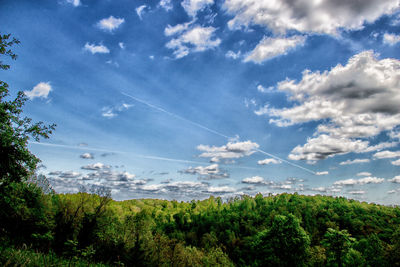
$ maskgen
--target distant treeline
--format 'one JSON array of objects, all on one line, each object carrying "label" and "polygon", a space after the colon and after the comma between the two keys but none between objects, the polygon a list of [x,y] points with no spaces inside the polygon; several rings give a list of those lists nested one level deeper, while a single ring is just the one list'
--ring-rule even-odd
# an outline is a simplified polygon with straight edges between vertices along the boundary
[{"label": "distant treeline", "polygon": [[57,265],[86,266],[90,263],[119,266],[400,266],[400,208],[358,202],[340,197],[316,196],[306,196],[295,194],[286,194],[264,197],[260,194],[253,197],[245,196],[227,201],[212,197],[202,201],[181,202],[152,199],[132,200],[118,202],[111,199],[108,190],[97,189],[90,193],[66,194],[44,194],[35,184],[20,182],[0,186],[0,265],[51,266]]}]

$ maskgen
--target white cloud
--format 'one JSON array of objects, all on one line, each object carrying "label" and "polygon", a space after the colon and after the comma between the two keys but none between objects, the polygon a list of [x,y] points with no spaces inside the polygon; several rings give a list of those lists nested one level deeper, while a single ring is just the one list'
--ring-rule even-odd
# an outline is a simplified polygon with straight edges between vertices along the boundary
[{"label": "white cloud", "polygon": [[185,23],[181,24],[178,24],[174,26],[168,25],[167,26],[164,30],[165,37],[166,36],[170,36],[181,33],[182,32],[187,30],[189,26],[194,22],[192,21],[190,22]]},{"label": "white cloud", "polygon": [[162,0],[159,2],[159,6],[165,9],[167,12],[173,9],[173,5],[171,1],[172,0]]},{"label": "white cloud", "polygon": [[386,151],[381,151],[374,154],[373,157],[376,159],[380,159],[393,158],[400,157],[400,151],[390,151],[384,150]]},{"label": "white cloud", "polygon": [[263,177],[257,176],[252,176],[254,177],[249,177],[242,180],[242,183],[251,184],[267,184]]},{"label": "white cloud", "polygon": [[110,50],[105,46],[101,44],[99,45],[92,44],[86,43],[83,50],[91,52],[92,54],[101,53],[110,53]]},{"label": "white cloud", "polygon": [[378,184],[384,182],[385,179],[381,178],[373,177],[363,177],[365,178],[355,179],[339,180],[335,182],[334,183],[335,186],[352,186],[357,185],[374,184]]},{"label": "white cloud", "polygon": [[383,41],[384,43],[389,45],[392,46],[398,43],[399,41],[400,43],[400,35],[391,34],[387,33],[385,33],[383,37]]},{"label": "white cloud", "polygon": [[357,195],[362,195],[366,193],[366,191],[360,190],[354,190],[356,191],[351,191],[347,192],[348,194]]},{"label": "white cloud", "polygon": [[396,166],[400,166],[400,159],[393,161],[391,161],[391,164]]},{"label": "white cloud", "polygon": [[308,1],[298,0],[270,0],[266,1],[254,0],[226,0],[224,4],[227,13],[235,16],[228,22],[228,26],[232,29],[246,28],[252,25],[259,25],[264,26],[276,33],[282,34],[291,30],[303,32],[333,34],[337,34],[338,29],[343,28],[349,30],[362,29],[364,22],[373,22],[381,16],[385,14],[390,14],[396,11],[399,5],[399,0],[379,0],[357,1],[329,0]]},{"label": "white cloud", "polygon": [[356,174],[358,175],[356,176],[371,176],[372,174],[368,172],[361,172]]},{"label": "white cloud", "polygon": [[395,178],[389,179],[388,180],[389,182],[396,183],[400,183],[400,175],[398,176],[393,177]]},{"label": "white cloud", "polygon": [[47,98],[51,90],[52,92],[52,86],[51,88],[50,82],[40,82],[40,83],[33,87],[34,88],[30,91],[24,91],[24,94],[31,100],[35,98]]},{"label": "white cloud", "polygon": [[271,87],[266,88],[260,84],[257,86],[257,90],[262,93],[266,93],[271,92],[273,91],[274,87],[270,86]]},{"label": "white cloud", "polygon": [[93,159],[94,158],[93,154],[89,153],[83,153],[85,154],[81,154],[80,157],[80,158],[87,159]]},{"label": "white cloud", "polygon": [[227,144],[220,147],[204,145],[198,145],[197,149],[204,152],[198,156],[200,157],[211,158],[211,162],[218,162],[221,160],[239,158],[246,156],[249,156],[257,151],[255,150],[260,146],[256,143],[252,142],[248,140],[243,142],[228,142]]},{"label": "white cloud", "polygon": [[302,36],[295,36],[291,37],[286,37],[288,38],[280,37],[273,38],[271,37],[264,37],[256,47],[248,54],[244,60],[245,63],[251,61],[259,64],[265,61],[281,55],[286,55],[288,52],[296,47],[304,44],[306,38]]},{"label": "white cloud", "polygon": [[236,53],[231,50],[229,50],[225,55],[226,59],[227,58],[237,59],[241,57],[241,51],[236,52]]},{"label": "white cloud", "polygon": [[365,150],[368,146],[368,141],[355,140],[345,139],[347,138],[333,137],[328,135],[322,134],[315,138],[308,139],[306,144],[302,146],[296,146],[291,152],[289,156],[290,160],[306,160],[312,162],[330,157],[341,154],[344,154],[352,152],[357,152],[359,153]]},{"label": "white cloud", "polygon": [[260,165],[276,164],[278,164],[282,163],[282,162],[273,158],[268,158],[266,159],[257,161],[257,164]]},{"label": "white cloud", "polygon": [[115,107],[103,107],[102,110],[102,116],[110,119],[115,117],[120,113],[125,110],[126,110],[134,106],[131,104],[122,103],[122,104],[114,106]]},{"label": "white cloud", "polygon": [[[400,61],[396,59],[386,59],[378,60],[372,51],[365,51],[350,58],[346,66],[338,65],[329,71],[319,72],[304,71],[302,79],[298,82],[288,79],[278,83],[277,88],[288,93],[291,99],[297,103],[292,107],[279,109],[271,108],[267,105],[257,111],[257,115],[268,114],[271,122],[281,127],[312,121],[322,121],[317,128],[316,137],[310,138],[303,147],[298,146],[292,151],[290,158],[296,160],[300,159],[315,160],[351,152],[361,153],[374,151],[397,145],[397,142],[386,142],[371,146],[367,140],[357,138],[373,137],[384,131],[390,131],[400,124],[400,74]],[[303,153],[312,154],[311,156],[303,155]]]},{"label": "white cloud", "polygon": [[319,172],[316,172],[315,175],[320,176],[324,175],[328,175],[330,173],[327,171],[323,171]]},{"label": "white cloud", "polygon": [[125,44],[123,42],[119,42],[119,44],[118,44],[121,49],[125,49]]},{"label": "white cloud", "polygon": [[71,4],[75,7],[80,6],[81,2],[80,4],[80,0],[66,0],[66,2]]},{"label": "white cloud", "polygon": [[72,171],[67,171],[65,172],[61,172],[58,176],[61,178],[70,178],[68,179],[77,178],[81,176],[81,174],[80,173]]},{"label": "white cloud", "polygon": [[166,45],[167,48],[174,50],[173,54],[174,54],[176,58],[181,58],[187,56],[191,52],[201,52],[206,50],[213,49],[218,46],[221,42],[220,38],[215,38],[214,33],[217,28],[211,27],[204,27],[197,25],[187,30],[181,28],[177,29],[178,25],[174,27],[166,28],[166,32],[171,35],[183,31],[183,33],[176,38],[169,41]]},{"label": "white cloud", "polygon": [[118,115],[114,112],[112,108],[104,107],[102,110],[102,116],[108,118],[113,118]]},{"label": "white cloud", "polygon": [[389,134],[390,138],[392,139],[396,139],[400,140],[400,131],[391,131]]},{"label": "white cloud", "polygon": [[81,169],[90,170],[98,170],[109,169],[111,166],[103,164],[103,163],[98,162],[98,163],[91,164],[87,165],[81,167]]},{"label": "white cloud", "polygon": [[123,23],[125,22],[124,18],[116,18],[112,16],[108,17],[110,18],[105,18],[101,20],[97,23],[97,27],[105,31],[107,31],[111,32],[116,29]]},{"label": "white cloud", "polygon": [[355,159],[353,160],[347,160],[343,162],[340,162],[340,165],[349,165],[354,164],[365,163],[369,163],[370,161],[370,159]]},{"label": "white cloud", "polygon": [[142,5],[140,6],[135,9],[137,14],[140,19],[141,20],[142,20],[142,16],[144,11],[147,6],[146,5]]},{"label": "white cloud", "polygon": [[180,172],[190,174],[198,174],[200,179],[215,179],[228,178],[229,174],[221,171],[218,164],[212,164],[208,166],[204,166],[190,167]]},{"label": "white cloud", "polygon": [[234,188],[226,186],[224,186],[216,187],[212,186],[207,189],[208,194],[209,193],[223,193],[221,194],[226,193],[232,193],[236,191]]},{"label": "white cloud", "polygon": [[189,16],[194,17],[196,16],[197,12],[204,10],[207,6],[212,5],[214,4],[214,0],[183,0],[181,4],[184,9]]}]

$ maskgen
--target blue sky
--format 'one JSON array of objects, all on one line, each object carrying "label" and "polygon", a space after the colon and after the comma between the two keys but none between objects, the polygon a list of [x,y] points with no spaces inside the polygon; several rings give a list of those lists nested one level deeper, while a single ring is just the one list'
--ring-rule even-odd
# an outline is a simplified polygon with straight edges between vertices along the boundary
[{"label": "blue sky", "polygon": [[326,194],[385,204],[399,204],[400,188],[400,17],[398,0],[343,1],[339,0],[300,1],[284,0],[257,1],[253,0],[114,1],[106,0],[8,1],[0,2],[1,31],[12,34],[22,42],[15,50],[19,57],[10,70],[2,73],[2,80],[9,82],[12,97],[21,89],[29,98],[24,110],[26,115],[38,121],[57,124],[57,129],[50,139],[39,143],[30,142],[30,149],[41,159],[44,166],[39,171],[47,176],[57,192],[76,192],[80,186],[103,185],[111,188],[115,200],[146,197],[185,200],[206,198],[211,195],[227,198],[244,194],[294,192],[305,194]]}]

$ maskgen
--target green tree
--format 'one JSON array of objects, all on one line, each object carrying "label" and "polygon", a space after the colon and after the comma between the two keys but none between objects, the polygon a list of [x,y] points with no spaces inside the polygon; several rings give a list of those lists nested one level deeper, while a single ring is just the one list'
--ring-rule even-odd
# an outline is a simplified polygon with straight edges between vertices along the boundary
[{"label": "green tree", "polygon": [[254,255],[259,266],[304,266],[308,255],[310,240],[308,235],[300,225],[300,221],[293,214],[288,214],[287,216],[279,215],[275,215],[271,228],[258,233],[254,242],[254,251],[258,252]]},{"label": "green tree", "polygon": [[[40,160],[28,150],[27,146],[30,138],[39,141],[41,137],[48,138],[55,128],[55,124],[47,126],[41,122],[33,123],[32,119],[22,116],[22,108],[27,99],[26,95],[20,90],[17,96],[14,100],[5,100],[9,95],[8,85],[5,81],[0,81],[0,153],[1,157],[0,164],[0,184],[3,185],[7,183],[23,181],[33,174]],[[18,56],[11,51],[11,46],[20,43],[16,38],[10,39],[10,34],[0,35],[0,55],[5,55],[11,57],[14,61]],[[0,61],[0,69],[6,70],[11,66]]]},{"label": "green tree", "polygon": [[340,266],[338,267],[344,266],[345,259],[350,251],[352,244],[355,240],[346,230],[341,230],[341,231],[330,228],[329,227],[326,233],[325,232],[324,238],[320,243],[326,248],[327,256],[327,262],[328,266]]}]

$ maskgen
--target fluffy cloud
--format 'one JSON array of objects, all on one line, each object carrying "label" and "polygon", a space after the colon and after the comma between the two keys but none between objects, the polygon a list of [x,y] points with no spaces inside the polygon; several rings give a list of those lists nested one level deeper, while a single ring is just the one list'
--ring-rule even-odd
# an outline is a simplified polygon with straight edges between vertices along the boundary
[{"label": "fluffy cloud", "polygon": [[272,182],[266,181],[263,177],[257,176],[252,176],[254,177],[249,177],[242,180],[242,183],[246,184],[263,185],[271,185],[274,183]]},{"label": "fluffy cloud", "polygon": [[368,159],[355,159],[353,160],[347,160],[343,162],[340,162],[340,165],[348,165],[355,164],[364,163],[368,163],[371,161]]},{"label": "fluffy cloud", "polygon": [[83,153],[85,154],[81,154],[80,157],[80,158],[87,159],[94,159],[94,158],[93,154],[89,153]]},{"label": "fluffy cloud", "polygon": [[147,6],[146,5],[142,5],[138,7],[135,9],[135,10],[137,14],[140,19],[141,21],[142,19],[142,15],[144,11]]},{"label": "fluffy cloud", "polygon": [[204,166],[190,167],[180,172],[183,173],[190,174],[195,175],[195,174],[199,175],[200,180],[201,179],[215,179],[228,178],[229,174],[220,170],[218,164],[212,164],[208,166]]},{"label": "fluffy cloud", "polygon": [[110,53],[110,50],[105,46],[101,44],[99,45],[92,44],[86,43],[83,50],[88,51],[93,54],[99,53],[106,54]]},{"label": "fluffy cloud", "polygon": [[400,166],[400,159],[393,161],[391,161],[391,164],[396,166]]},{"label": "fluffy cloud", "polygon": [[260,84],[257,86],[257,90],[262,93],[265,93],[272,92],[274,88],[272,87],[265,88],[265,87]]},{"label": "fluffy cloud", "polygon": [[276,164],[278,164],[282,163],[282,162],[273,158],[268,158],[266,159],[257,161],[257,164],[260,165]]},{"label": "fluffy cloud", "polygon": [[53,176],[57,176],[61,178],[73,179],[76,178],[80,177],[81,175],[80,173],[72,171],[57,171],[53,172],[50,172],[49,175]]},{"label": "fluffy cloud", "polygon": [[396,183],[400,183],[400,175],[398,176],[393,177],[395,178],[389,179],[388,180],[389,182]]},{"label": "fluffy cloud", "polygon": [[280,55],[284,55],[288,53],[288,51],[292,50],[296,47],[304,44],[306,38],[302,36],[287,37],[289,38],[278,37],[274,38],[270,37],[264,37],[256,47],[245,57],[244,61],[247,62],[251,61],[257,63],[261,63],[265,61]]},{"label": "fluffy cloud", "polygon": [[159,3],[159,5],[160,7],[165,9],[167,12],[173,9],[173,5],[171,1],[172,0],[161,0]]},{"label": "fluffy cloud", "polygon": [[230,159],[239,158],[250,155],[256,152],[259,146],[258,144],[250,141],[246,141],[242,142],[229,142],[225,145],[219,147],[213,146],[203,145],[198,145],[197,149],[204,152],[198,156],[202,157],[210,158],[211,162],[219,162],[222,158],[223,160]]},{"label": "fluffy cloud", "polygon": [[218,187],[210,186],[212,187],[207,188],[206,192],[209,193],[213,194],[217,194],[232,193],[236,191],[234,188],[226,186],[222,186]]},{"label": "fluffy cloud", "polygon": [[81,0],[66,0],[66,2],[71,4],[75,7],[79,6],[81,4],[80,1]]},{"label": "fluffy cloud", "polygon": [[372,51],[366,51],[352,57],[345,66],[338,65],[330,70],[322,73],[318,72],[304,71],[302,79],[298,82],[287,79],[277,84],[278,89],[289,93],[292,100],[298,102],[292,107],[279,109],[271,108],[267,105],[257,111],[257,115],[268,114],[271,122],[281,127],[312,121],[325,121],[317,127],[316,137],[310,138],[305,145],[295,147],[289,157],[294,160],[305,159],[312,161],[350,152],[369,152],[395,146],[397,142],[388,142],[370,146],[368,141],[358,139],[358,138],[373,137],[384,131],[390,131],[400,124],[400,74],[400,61],[396,59],[386,59],[378,60]]},{"label": "fluffy cloud", "polygon": [[383,41],[384,43],[392,46],[398,43],[399,41],[400,43],[400,35],[390,34],[389,33],[385,33],[383,37]]},{"label": "fluffy cloud", "polygon": [[50,82],[40,82],[40,83],[33,87],[34,88],[30,91],[24,91],[24,93],[29,99],[40,98],[47,98],[48,96],[48,95],[52,89]]},{"label": "fluffy cloud", "polygon": [[358,175],[356,176],[371,176],[372,174],[368,172],[361,172],[356,174]]},{"label": "fluffy cloud", "polygon": [[106,165],[102,163],[98,162],[98,163],[91,164],[84,166],[81,167],[81,169],[90,170],[97,170],[108,169],[111,167],[108,165]]},{"label": "fluffy cloud", "polygon": [[374,184],[378,184],[384,182],[385,179],[381,178],[373,177],[364,177],[366,178],[355,179],[339,180],[335,182],[334,183],[335,186],[350,186],[357,185]]},{"label": "fluffy cloud", "polygon": [[320,176],[324,175],[328,175],[330,173],[327,171],[323,171],[319,172],[316,172],[315,175]]},{"label": "fluffy cloud", "polygon": [[302,146],[296,146],[291,152],[289,156],[290,160],[306,160],[310,162],[313,162],[340,154],[344,154],[352,152],[357,152],[359,153],[363,151],[368,147],[368,141],[355,140],[345,139],[347,138],[333,137],[328,135],[322,134],[315,138],[309,138],[306,144]]},{"label": "fluffy cloud", "polygon": [[203,27],[198,25],[191,27],[183,26],[179,26],[177,25],[173,27],[168,26],[165,30],[165,34],[174,35],[180,33],[181,34],[169,41],[166,45],[167,48],[174,50],[173,54],[177,58],[181,58],[187,56],[191,52],[201,52],[207,50],[212,49],[216,47],[221,43],[220,39],[215,37],[214,34],[216,28],[210,26],[208,27]]},{"label": "fluffy cloud", "polygon": [[185,23],[181,24],[178,24],[174,26],[168,25],[167,26],[164,30],[165,37],[166,36],[170,36],[181,33],[182,32],[187,30],[189,26],[194,22],[192,21],[190,22]]},{"label": "fluffy cloud", "polygon": [[310,1],[296,0],[271,0],[267,1],[251,0],[226,0],[224,4],[227,13],[235,16],[228,22],[228,26],[232,29],[239,29],[243,27],[248,27],[252,25],[260,25],[268,28],[278,34],[282,34],[290,30],[294,30],[302,32],[333,34],[337,34],[338,29],[344,28],[349,30],[362,29],[364,22],[373,22],[381,16],[385,14],[391,14],[399,7],[399,0],[379,0],[357,1],[329,0]]},{"label": "fluffy cloud", "polygon": [[214,0],[183,0],[181,4],[182,6],[189,16],[194,17],[196,16],[197,12],[204,10],[207,6],[212,5],[214,4]]},{"label": "fluffy cloud", "polygon": [[107,31],[111,32],[116,29],[123,23],[125,22],[124,18],[116,18],[112,16],[108,17],[110,18],[105,18],[101,20],[97,23],[97,27],[105,31]]},{"label": "fluffy cloud", "polygon": [[237,59],[241,57],[241,53],[240,51],[236,52],[236,53],[231,50],[229,50],[225,55],[226,58]]},{"label": "fluffy cloud", "polygon": [[381,151],[374,154],[373,157],[377,159],[381,159],[392,158],[400,157],[400,151],[390,151],[384,150],[386,151]]},{"label": "fluffy cloud", "polygon": [[102,116],[108,118],[113,118],[117,116],[117,115],[123,111],[128,109],[134,106],[131,104],[122,103],[122,104],[114,106],[115,107],[103,107],[102,110]]}]

